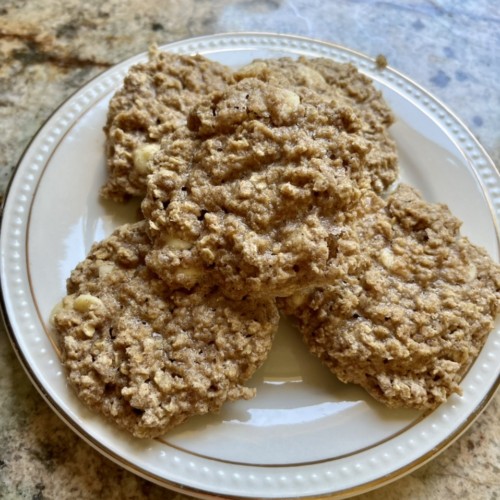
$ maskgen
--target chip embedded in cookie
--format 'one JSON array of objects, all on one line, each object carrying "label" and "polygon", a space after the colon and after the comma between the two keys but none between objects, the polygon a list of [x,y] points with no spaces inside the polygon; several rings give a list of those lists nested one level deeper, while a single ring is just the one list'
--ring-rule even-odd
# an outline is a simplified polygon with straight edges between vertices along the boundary
[{"label": "chip embedded in cookie", "polygon": [[236,302],[227,299],[213,287],[196,287],[190,291],[182,290],[172,291],[166,283],[156,277],[144,264],[144,258],[150,248],[144,222],[122,226],[107,239],[94,245],[88,257],[76,267],[68,281],[68,294],[56,309],[52,318],[59,337],[63,361],[69,382],[81,400],[90,408],[101,413],[138,437],[155,437],[163,434],[189,417],[219,410],[224,401],[253,398],[255,390],[243,385],[266,359],[279,318],[274,301],[249,299]]},{"label": "chip embedded in cookie", "polygon": [[[348,222],[365,209],[360,202],[362,190],[371,190],[365,175],[365,158],[369,149],[361,133],[360,121],[351,109],[304,88],[297,92],[249,78],[212,96],[193,108],[188,121],[191,135],[187,139],[189,146],[183,147],[168,138],[153,160],[161,164],[149,177],[147,195],[141,206],[147,221],[154,248],[147,257],[147,263],[155,273],[186,288],[205,281],[217,283],[229,297],[238,298],[248,295],[275,297],[288,295],[299,289],[322,283],[341,273],[357,252],[357,242]],[[181,154],[173,154],[173,148]]]},{"label": "chip embedded in cookie", "polygon": [[357,226],[363,257],[356,272],[334,284],[285,299],[279,304],[284,311],[296,318],[308,346],[342,381],[361,385],[375,398],[388,406],[431,409],[444,402],[452,393],[460,393],[459,384],[466,370],[477,356],[493,326],[500,304],[500,266],[492,261],[485,251],[475,246],[459,234],[460,221],[452,216],[446,206],[426,203],[413,188],[402,185],[388,199],[385,207],[361,220]]},{"label": "chip embedded in cookie", "polygon": [[307,58],[302,56],[296,60],[286,57],[274,59],[256,60],[235,72],[234,76],[237,81],[247,78],[256,78],[269,83],[283,86],[291,90],[303,88],[307,88],[335,100],[343,105],[351,107],[361,120],[362,132],[370,147],[366,160],[366,170],[370,178],[372,190],[380,194],[398,179],[399,172],[396,144],[389,134],[389,127],[394,123],[394,117],[380,91],[376,89],[372,80],[362,73],[351,63],[340,63],[328,58]]},{"label": "chip embedded in cookie", "polygon": [[132,66],[124,79],[122,88],[116,92],[110,101],[105,129],[108,178],[101,191],[103,197],[117,201],[121,201],[133,196],[143,196],[145,192],[145,184],[149,169],[148,163],[152,155],[158,150],[160,139],[169,134],[185,123],[187,115],[192,106],[210,92],[220,90],[232,81],[231,71],[227,67],[198,55],[191,56],[165,52],[154,48],[150,50],[149,61]]}]

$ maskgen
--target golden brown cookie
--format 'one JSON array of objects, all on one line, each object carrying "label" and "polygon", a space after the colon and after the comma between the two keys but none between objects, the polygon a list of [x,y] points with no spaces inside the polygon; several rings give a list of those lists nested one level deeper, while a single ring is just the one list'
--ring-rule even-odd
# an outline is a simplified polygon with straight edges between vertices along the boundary
[{"label": "golden brown cookie", "polygon": [[153,161],[160,165],[149,178],[147,195],[142,204],[154,248],[147,257],[147,263],[154,272],[178,286],[189,288],[198,283],[207,281],[217,283],[229,297],[239,298],[248,295],[275,297],[288,295],[299,289],[322,283],[340,275],[357,250],[357,244],[349,223],[364,208],[359,202],[363,189],[369,189],[364,167],[368,147],[361,133],[361,123],[352,110],[305,88],[299,93],[254,79],[248,78],[205,100],[193,109],[189,117],[189,132],[179,131],[176,140],[167,139]]},{"label": "golden brown cookie", "polygon": [[125,77],[123,85],[115,94],[110,101],[105,129],[108,178],[100,193],[106,198],[121,201],[132,196],[144,196],[146,177],[149,172],[148,161],[157,149],[161,138],[171,133],[185,123],[187,114],[193,105],[210,92],[224,88],[232,79],[230,70],[222,65],[198,55],[192,56],[163,52],[152,48],[147,62],[132,66]]},{"label": "golden brown cookie", "polygon": [[380,91],[376,89],[372,80],[358,70],[354,65],[347,63],[340,63],[327,58],[307,58],[302,56],[296,60],[287,57],[275,59],[256,60],[235,72],[234,76],[237,81],[247,78],[257,78],[269,83],[286,87],[291,90],[303,88],[310,89],[337,102],[341,105],[351,107],[361,120],[362,132],[370,147],[366,168],[374,191],[380,193],[386,190],[398,177],[399,173],[396,144],[389,134],[389,127],[394,121],[394,117]]},{"label": "golden brown cookie", "polygon": [[361,243],[361,255],[356,272],[328,286],[304,293],[299,293],[280,302],[280,307],[295,318],[310,350],[323,361],[340,380],[361,385],[375,398],[388,406],[430,409],[445,401],[452,393],[460,393],[460,380],[481,349],[492,327],[500,305],[500,267],[489,258],[485,251],[475,246],[459,234],[460,223],[444,205],[426,203],[413,188],[402,185],[388,199],[384,207],[361,220],[356,227]]},{"label": "golden brown cookie", "polygon": [[67,285],[68,295],[55,310],[53,322],[59,335],[62,358],[69,382],[81,400],[90,408],[101,413],[138,437],[155,437],[163,434],[189,417],[219,410],[224,401],[252,398],[256,390],[243,385],[264,361],[270,349],[273,335],[278,323],[278,314],[274,301],[249,299],[238,301],[227,300],[215,287],[196,287],[191,290],[171,290],[167,283],[157,278],[144,264],[144,259],[150,248],[144,221],[119,228],[107,239],[94,245],[89,255],[72,273]]}]

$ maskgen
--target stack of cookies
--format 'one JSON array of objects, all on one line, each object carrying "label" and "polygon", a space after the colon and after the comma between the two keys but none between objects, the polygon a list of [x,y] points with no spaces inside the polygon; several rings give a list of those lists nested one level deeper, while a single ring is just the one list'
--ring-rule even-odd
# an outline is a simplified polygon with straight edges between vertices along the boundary
[{"label": "stack of cookies", "polygon": [[67,284],[68,293],[52,315],[68,379],[82,401],[140,438],[159,436],[191,416],[219,410],[226,401],[251,398],[256,391],[244,385],[268,356],[281,312],[294,318],[307,346],[342,382],[360,384],[376,399],[391,407],[432,409],[460,390],[459,381],[481,348],[495,320],[500,300],[500,268],[487,254],[459,234],[460,223],[444,205],[429,204],[410,186],[399,184],[396,147],[388,132],[394,116],[370,80],[351,65],[320,58],[257,60],[235,71],[200,56],[184,56],[152,50],[148,61],[131,68],[122,87],[111,100],[106,124],[108,177],[101,196],[121,203],[132,197],[141,197],[142,219],[118,228],[109,238],[93,246],[88,257],[73,270]]}]

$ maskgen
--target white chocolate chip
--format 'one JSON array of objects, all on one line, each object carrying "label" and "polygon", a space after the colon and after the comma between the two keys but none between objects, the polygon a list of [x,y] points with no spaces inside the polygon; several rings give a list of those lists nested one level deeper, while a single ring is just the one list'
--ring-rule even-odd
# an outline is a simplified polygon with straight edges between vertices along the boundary
[{"label": "white chocolate chip", "polygon": [[473,264],[472,264],[468,267],[467,274],[467,281],[470,282],[476,279],[477,277],[477,267]]},{"label": "white chocolate chip", "polygon": [[154,231],[158,231],[159,229],[158,225],[151,221],[148,221],[148,225],[150,230]]},{"label": "white chocolate chip", "polygon": [[166,245],[172,249],[177,250],[186,250],[192,247],[192,243],[176,237],[168,237],[166,241]]},{"label": "white chocolate chip", "polygon": [[176,278],[188,286],[191,286],[197,283],[201,274],[201,269],[194,267],[188,267],[180,269],[176,272]]},{"label": "white chocolate chip", "polygon": [[73,308],[79,312],[87,312],[98,308],[103,306],[103,302],[99,298],[94,296],[90,294],[82,294],[75,299],[73,304]]},{"label": "white chocolate chip", "polygon": [[93,337],[94,333],[95,333],[95,329],[92,325],[88,324],[84,324],[82,328],[83,331],[86,336],[90,338]]},{"label": "white chocolate chip", "polygon": [[306,294],[298,292],[294,294],[289,298],[294,308],[297,308],[301,306],[305,303],[306,298]]},{"label": "white chocolate chip", "polygon": [[385,268],[391,270],[394,265],[394,257],[390,249],[389,248],[385,248],[381,251],[380,256],[380,261]]},{"label": "white chocolate chip", "polygon": [[182,271],[185,276],[194,278],[198,278],[200,274],[201,274],[200,269],[193,267],[189,268],[186,268]]},{"label": "white chocolate chip", "polygon": [[98,270],[99,278],[103,278],[104,277],[112,272],[115,266],[112,263],[108,262],[103,262],[98,265]]},{"label": "white chocolate chip", "polygon": [[322,85],[326,85],[326,82],[323,76],[317,71],[313,69],[303,65],[297,65],[296,69],[298,73],[303,79],[305,84],[309,87],[319,87]]},{"label": "white chocolate chip", "polygon": [[135,149],[133,152],[133,159],[134,167],[138,173],[143,174],[149,173],[149,162],[154,155],[160,148],[159,144],[152,143],[154,144],[148,144],[139,148]]},{"label": "white chocolate chip", "polygon": [[271,109],[274,111],[273,116],[274,121],[278,124],[288,121],[295,112],[299,109],[300,103],[300,99],[299,95],[287,89],[279,88],[273,96],[273,100],[277,100],[275,101],[279,104]]}]

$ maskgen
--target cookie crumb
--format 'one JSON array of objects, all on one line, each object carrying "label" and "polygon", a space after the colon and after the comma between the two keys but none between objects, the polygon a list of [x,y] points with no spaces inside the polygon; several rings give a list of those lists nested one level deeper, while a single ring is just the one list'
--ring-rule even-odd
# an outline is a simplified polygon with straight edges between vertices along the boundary
[{"label": "cookie crumb", "polygon": [[377,69],[381,69],[379,70],[386,68],[388,65],[388,61],[385,55],[381,54],[378,54],[380,55],[377,55],[375,61]]}]

